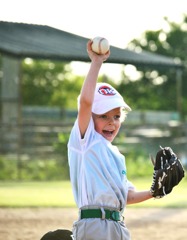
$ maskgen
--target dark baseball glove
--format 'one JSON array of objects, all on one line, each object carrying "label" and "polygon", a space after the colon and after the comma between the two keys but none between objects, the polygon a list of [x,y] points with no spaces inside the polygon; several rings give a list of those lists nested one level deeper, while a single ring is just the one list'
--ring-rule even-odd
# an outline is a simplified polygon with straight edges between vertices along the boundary
[{"label": "dark baseball glove", "polygon": [[48,232],[44,235],[42,237],[40,240],[72,240],[72,232],[70,230],[64,229],[56,229],[58,230]]},{"label": "dark baseball glove", "polygon": [[168,194],[172,191],[173,187],[179,184],[179,183],[182,179],[184,177],[185,173],[184,169],[180,161],[177,156],[170,147],[166,147],[162,148],[161,146],[161,150],[158,151],[156,155],[156,159],[154,160],[152,156],[151,159],[154,165],[153,180],[152,185],[150,191],[153,197],[156,198],[161,198]]}]

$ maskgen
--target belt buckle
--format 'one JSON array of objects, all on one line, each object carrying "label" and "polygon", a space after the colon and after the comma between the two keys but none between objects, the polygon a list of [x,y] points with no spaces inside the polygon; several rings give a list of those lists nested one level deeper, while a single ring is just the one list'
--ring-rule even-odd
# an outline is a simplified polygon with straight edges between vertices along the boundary
[{"label": "belt buckle", "polygon": [[111,219],[115,221],[119,221],[119,212],[113,211],[111,213]]},{"label": "belt buckle", "polygon": [[116,211],[112,211],[111,214],[111,219],[115,221],[123,221],[124,219],[124,218],[121,214],[121,213]]}]

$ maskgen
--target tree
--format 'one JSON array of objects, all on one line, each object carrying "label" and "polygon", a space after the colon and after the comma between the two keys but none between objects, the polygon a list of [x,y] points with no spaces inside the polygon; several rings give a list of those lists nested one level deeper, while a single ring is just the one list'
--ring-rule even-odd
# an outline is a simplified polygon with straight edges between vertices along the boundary
[{"label": "tree", "polygon": [[75,106],[78,93],[79,93],[82,81],[82,77],[76,77],[72,74],[71,69],[69,64],[56,61],[44,60],[35,60],[28,58],[23,61],[22,66],[22,93],[23,105],[29,105],[52,106],[58,106],[62,108],[66,108]]},{"label": "tree", "polygon": [[[154,70],[146,67],[146,68],[140,67],[136,69],[141,72],[140,78],[135,81],[130,81],[124,73],[122,78],[122,82],[119,87],[119,91],[123,92],[124,89],[125,95],[128,100],[129,104],[132,103],[135,109],[169,110],[177,110],[177,106],[176,102],[177,97],[176,84],[176,72],[172,69],[164,69]],[[167,25],[167,29],[161,29],[157,31],[147,31],[143,33],[140,39],[135,39],[129,43],[128,48],[131,50],[145,50],[164,55],[176,59],[176,61],[182,61],[187,67],[187,54],[186,56],[187,48],[187,16],[184,16],[183,21],[181,24],[171,22],[166,18],[164,19]],[[187,72],[184,68],[182,79],[182,96],[183,114],[187,114],[187,80]]]}]

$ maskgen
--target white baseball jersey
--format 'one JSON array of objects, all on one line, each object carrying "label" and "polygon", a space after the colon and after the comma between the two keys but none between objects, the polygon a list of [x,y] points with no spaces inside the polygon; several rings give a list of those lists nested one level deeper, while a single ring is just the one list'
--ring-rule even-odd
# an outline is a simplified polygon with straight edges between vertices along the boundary
[{"label": "white baseball jersey", "polygon": [[79,208],[89,205],[102,206],[106,206],[115,208],[120,209],[124,209],[126,204],[128,190],[135,187],[127,180],[125,160],[124,156],[119,152],[118,148],[114,146],[107,140],[101,135],[95,131],[93,119],[91,119],[87,130],[83,139],[81,137],[78,125],[77,119],[71,132],[70,137],[68,144],[68,154],[70,170],[70,175],[73,191],[74,196],[76,203]]}]

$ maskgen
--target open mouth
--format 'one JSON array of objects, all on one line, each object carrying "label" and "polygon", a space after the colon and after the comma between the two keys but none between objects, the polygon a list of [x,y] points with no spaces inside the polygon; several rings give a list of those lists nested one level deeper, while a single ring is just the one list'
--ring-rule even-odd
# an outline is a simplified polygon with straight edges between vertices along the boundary
[{"label": "open mouth", "polygon": [[103,130],[103,133],[108,136],[112,136],[114,132],[115,131]]}]

